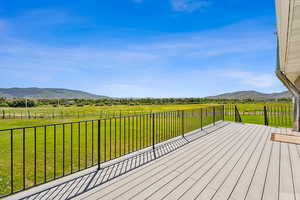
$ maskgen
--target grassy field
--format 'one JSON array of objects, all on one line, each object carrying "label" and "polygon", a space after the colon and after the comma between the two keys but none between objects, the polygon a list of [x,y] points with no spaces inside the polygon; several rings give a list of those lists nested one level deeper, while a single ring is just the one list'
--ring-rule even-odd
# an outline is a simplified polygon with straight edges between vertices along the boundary
[{"label": "grassy field", "polygon": [[80,107],[76,106],[64,107],[62,106],[58,107],[46,106],[42,106],[30,108],[24,109],[26,108],[15,108],[5,107],[0,109],[0,118],[10,119],[11,118],[15,119],[22,118],[32,118],[30,119],[39,118],[60,119],[75,118],[79,119],[81,118],[94,117],[92,118],[99,117],[107,117],[123,115],[138,113],[151,112],[157,112],[171,110],[176,110],[194,108],[205,106],[205,104],[200,104],[178,105],[175,104],[171,105],[144,105],[138,106],[140,105],[132,106],[123,105],[105,106],[84,106]]},{"label": "grassy field", "polygon": [[[141,113],[162,112],[167,111],[188,109],[192,109],[210,106],[215,104],[190,104],[188,105],[154,105],[132,106],[94,106],[74,107],[48,107],[50,106],[42,107],[28,108],[30,113],[50,113],[49,116],[51,116],[51,113],[64,113],[64,117],[46,118],[37,118],[25,119],[27,118],[19,119],[0,119],[0,129],[20,127],[36,125],[48,124],[53,123],[66,122],[92,119],[107,118],[120,115],[124,116],[125,115]],[[16,113],[16,115],[20,115],[21,111],[25,113],[25,108],[2,108],[4,111],[12,113]],[[80,113],[78,118],[78,112]]]},{"label": "grassy field", "polygon": [[[210,106],[218,104],[183,104],[175,105],[171,105],[151,105],[129,106],[122,105],[112,106],[93,106],[75,107],[77,106],[69,107],[59,107],[45,106],[30,108],[27,109],[32,115],[30,119],[23,118],[11,119],[1,119],[1,111],[4,110],[7,114],[11,112],[11,116],[20,116],[22,112],[24,116],[26,112],[24,108],[0,108],[0,129],[12,128],[19,127],[64,122],[76,121],[83,120],[105,118],[116,116],[141,113],[162,112],[166,111],[188,109],[192,109]],[[237,104],[238,109],[241,115],[245,122],[263,124],[263,121],[260,115],[260,112],[263,112],[264,105],[268,105],[276,107],[289,106],[291,112],[291,104],[279,103],[273,102],[271,103],[257,103],[241,104]],[[35,116],[50,116],[45,118],[35,118]],[[226,110],[230,110],[230,105],[225,105]]]},{"label": "grassy field", "polygon": [[[52,126],[13,130],[13,137],[12,139],[10,131],[0,131],[1,154],[0,161],[0,195],[11,192],[11,156],[13,156],[13,172],[14,176],[13,185],[13,191],[17,190],[80,170],[97,163],[98,151],[98,121],[87,121],[89,122],[72,123]],[[152,145],[152,134],[155,133],[155,144],[182,134],[183,131],[186,132],[193,130],[201,126],[201,117],[199,108],[204,108],[202,115],[202,126],[213,123],[213,109],[204,109],[213,104],[191,104],[189,105],[160,105],[138,106],[115,106],[99,107],[95,106],[75,107],[58,108],[50,107],[44,107],[30,108],[30,112],[62,112],[71,114],[61,118],[0,119],[0,129],[49,124],[82,120],[100,119],[102,116],[93,115],[77,116],[72,114],[79,110],[86,113],[112,112],[121,113],[123,117],[109,120],[102,120],[100,123],[100,157],[101,161],[109,160]],[[237,104],[243,122],[262,124],[264,123],[263,108],[265,104]],[[145,115],[138,117],[125,117],[125,113],[130,114],[158,112],[164,112],[168,110],[168,114],[157,114],[154,120],[150,115]],[[278,120],[279,113],[287,110],[274,109],[270,121]],[[217,110],[215,120],[221,120],[221,111]],[[289,106],[291,105],[272,103],[272,107]],[[234,116],[229,114],[225,116],[225,120],[234,120]],[[232,112],[232,106],[226,105],[225,112]],[[191,109],[183,114],[174,110],[182,110],[185,109]],[[18,109],[4,108],[15,112],[19,112],[23,109]],[[13,146],[11,147],[11,142],[13,140]],[[22,176],[24,172],[27,176]]]}]

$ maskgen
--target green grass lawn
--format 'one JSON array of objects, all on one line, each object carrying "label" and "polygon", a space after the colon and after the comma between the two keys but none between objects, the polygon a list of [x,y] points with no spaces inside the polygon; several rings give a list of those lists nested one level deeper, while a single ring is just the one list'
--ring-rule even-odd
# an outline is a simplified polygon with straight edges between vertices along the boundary
[{"label": "green grass lawn", "polygon": [[[1,129],[20,127],[36,125],[50,124],[51,123],[67,122],[83,120],[87,120],[103,118],[107,118],[117,116],[121,113],[122,116],[127,115],[156,112],[163,112],[167,111],[189,109],[193,109],[215,105],[216,104],[192,104],[184,105],[181,104],[177,105],[154,105],[132,106],[126,106],[122,105],[118,106],[93,106],[75,107],[77,106],[69,107],[54,107],[46,106],[31,108],[27,109],[32,113],[48,113],[50,118],[39,118],[35,119],[34,116],[30,119],[24,119],[26,118],[19,119],[0,119],[0,130]],[[16,115],[20,115],[21,112],[25,113],[24,108],[2,108],[7,112],[16,113]],[[51,113],[64,113],[63,117],[54,117],[53,119]],[[1,111],[0,113],[0,118],[1,118]],[[81,113],[78,115],[77,113]],[[14,116],[14,114],[11,115]]]},{"label": "green grass lawn", "polygon": [[42,106],[30,108],[24,109],[26,108],[0,108],[0,118],[4,118],[8,119],[11,118],[15,119],[22,118],[29,118],[33,119],[37,118],[41,119],[42,118],[52,119],[63,120],[71,118],[78,120],[78,119],[95,118],[106,118],[114,116],[125,115],[139,113],[160,112],[162,111],[177,110],[193,108],[197,108],[214,104],[191,104],[187,105],[179,104],[174,104],[170,105],[141,105],[131,106],[125,105],[103,106],[90,106],[76,107],[78,106],[62,107]]}]

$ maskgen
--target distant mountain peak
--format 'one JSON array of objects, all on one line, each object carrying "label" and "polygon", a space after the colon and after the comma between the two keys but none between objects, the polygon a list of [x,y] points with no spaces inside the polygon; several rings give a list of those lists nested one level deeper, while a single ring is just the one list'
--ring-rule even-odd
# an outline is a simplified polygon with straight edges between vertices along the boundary
[{"label": "distant mountain peak", "polygon": [[11,98],[24,98],[45,99],[65,98],[69,98],[92,99],[105,98],[106,96],[97,95],[90,93],[78,90],[73,90],[61,88],[39,88],[35,87],[23,88],[13,87],[15,88],[0,88],[0,97]]},{"label": "distant mountain peak", "polygon": [[213,99],[247,99],[260,100],[277,99],[284,98],[288,98],[292,97],[292,95],[289,91],[285,91],[276,93],[263,93],[252,90],[248,90],[250,91],[239,91],[226,93],[214,96],[210,96],[206,98]]}]

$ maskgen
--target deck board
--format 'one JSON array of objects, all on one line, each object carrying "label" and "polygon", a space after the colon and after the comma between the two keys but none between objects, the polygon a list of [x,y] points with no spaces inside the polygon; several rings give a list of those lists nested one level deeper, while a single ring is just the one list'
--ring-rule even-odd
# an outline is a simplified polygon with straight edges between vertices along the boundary
[{"label": "deck board", "polygon": [[[252,143],[256,141],[258,137],[254,134],[254,129],[246,132],[246,136],[245,134],[242,139],[240,139],[238,143],[235,143],[231,151],[227,152],[224,153],[227,153],[220,158],[220,162],[216,163],[214,163],[214,167],[210,170],[209,176],[203,177],[203,179],[198,181],[204,182],[208,183],[202,188],[200,192],[197,193],[197,199],[205,199],[203,198],[211,199],[213,198],[217,191],[219,186],[224,178],[226,178],[226,175],[230,169],[232,169],[235,163],[238,162],[242,155],[243,156],[248,151]],[[206,190],[206,188],[210,188],[214,190]]]},{"label": "deck board", "polygon": [[225,200],[229,199],[233,200],[276,199],[281,200],[300,199],[300,167],[299,146],[296,145],[270,141],[272,132],[299,135],[290,129],[271,127],[260,125],[225,122],[221,122],[214,126],[210,126],[206,129],[191,132],[184,138],[180,137],[157,146],[155,153],[151,148],[102,165],[101,171],[94,168],[54,181],[12,196],[6,199],[118,199],[167,199],[171,200],[178,199]]},{"label": "deck board", "polygon": [[[252,180],[249,186],[248,191],[246,194],[245,199],[261,199],[264,191],[265,183],[267,176],[267,171],[269,166],[270,156],[272,153],[273,146],[274,142],[267,142],[265,145],[263,150],[259,161],[256,166],[254,173],[252,175]],[[267,140],[270,141],[271,137],[270,136],[271,132],[270,127],[267,132],[268,136]]]},{"label": "deck board", "polygon": [[[290,144],[284,143],[280,143],[280,181],[279,185],[280,189],[279,199],[282,200],[295,200],[294,192],[293,177],[291,169],[290,156],[288,149],[288,145]],[[281,128],[281,133],[286,133],[283,128],[282,130]]]},{"label": "deck board", "polygon": [[[269,160],[269,165],[268,170],[266,176],[265,184],[263,194],[261,195],[263,195],[262,199],[266,200],[271,199],[278,199],[278,195],[279,179],[279,166],[280,150],[279,152],[280,143],[274,141],[271,154]],[[275,130],[278,131],[278,129]]]},{"label": "deck board", "polygon": [[[238,161],[234,163],[234,166],[230,167],[230,165],[225,166],[222,173],[223,175],[220,174],[219,178],[221,182],[221,184],[212,186],[216,191],[214,194],[214,199],[226,198],[230,198],[230,196],[235,187],[235,185],[239,180],[239,179],[243,174],[245,170],[245,168],[252,160],[253,156],[254,156],[256,151],[260,151],[263,146],[266,139],[266,134],[263,133],[262,127],[259,127],[255,132],[257,135],[255,140],[242,156],[240,157]],[[241,199],[241,197],[238,198]]]}]

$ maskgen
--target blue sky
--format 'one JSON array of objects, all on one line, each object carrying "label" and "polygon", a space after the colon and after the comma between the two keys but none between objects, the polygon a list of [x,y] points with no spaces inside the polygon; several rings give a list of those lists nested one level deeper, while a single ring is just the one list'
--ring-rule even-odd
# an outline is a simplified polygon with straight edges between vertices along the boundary
[{"label": "blue sky", "polygon": [[275,13],[274,0],[252,0],[250,4],[240,0],[90,0],[76,0],[72,1],[62,0],[0,0],[0,87],[48,87],[78,89],[94,93],[116,97],[200,97],[238,90],[257,90],[263,92],[276,92],[285,90],[274,74],[276,63]]}]

